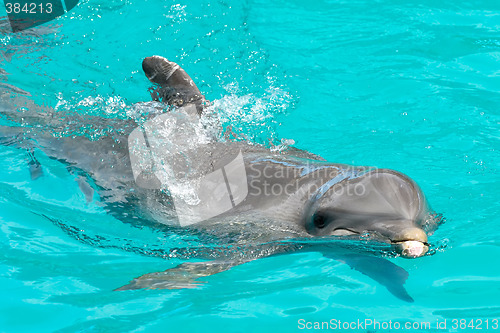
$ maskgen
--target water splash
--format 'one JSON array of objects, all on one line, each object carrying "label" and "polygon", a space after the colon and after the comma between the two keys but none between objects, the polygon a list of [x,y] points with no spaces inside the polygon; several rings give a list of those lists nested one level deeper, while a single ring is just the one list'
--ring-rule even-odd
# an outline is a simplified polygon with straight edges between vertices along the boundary
[{"label": "water splash", "polygon": [[224,88],[230,93],[220,99],[212,102],[212,107],[219,114],[223,128],[229,128],[233,139],[239,140],[243,140],[268,146],[272,146],[282,144],[277,136],[277,129],[280,125],[276,119],[280,114],[284,114],[287,109],[292,105],[292,97],[288,92],[281,88],[272,86],[268,87],[261,96],[253,93],[241,94],[237,83],[232,83]]},{"label": "water splash", "polygon": [[57,95],[57,102],[54,108],[56,111],[70,113],[77,113],[89,115],[95,115],[107,117],[126,118],[128,113],[131,108],[126,102],[124,98],[118,95],[106,96],[100,95],[98,94],[94,96],[89,95],[84,97],[74,96],[69,99],[65,99],[63,93],[59,92]]}]

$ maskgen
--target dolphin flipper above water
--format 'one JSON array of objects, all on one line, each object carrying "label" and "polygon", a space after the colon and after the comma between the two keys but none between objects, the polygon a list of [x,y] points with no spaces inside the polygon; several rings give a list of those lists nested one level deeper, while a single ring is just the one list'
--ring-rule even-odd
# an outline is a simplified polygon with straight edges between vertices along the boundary
[{"label": "dolphin flipper above water", "polygon": [[142,65],[145,74],[151,82],[159,86],[158,88],[151,91],[151,96],[154,101],[160,101],[173,106],[180,107],[191,103],[195,105],[199,114],[201,114],[204,106],[207,102],[194,82],[188,74],[176,63],[159,56],[152,56],[144,59]]}]

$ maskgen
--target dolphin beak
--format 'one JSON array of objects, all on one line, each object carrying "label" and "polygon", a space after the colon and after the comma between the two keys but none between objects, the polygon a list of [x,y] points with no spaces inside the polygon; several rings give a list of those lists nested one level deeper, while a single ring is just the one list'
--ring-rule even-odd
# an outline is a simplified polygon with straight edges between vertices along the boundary
[{"label": "dolphin beak", "polygon": [[397,234],[396,236],[392,237],[391,241],[394,245],[396,250],[402,257],[407,258],[415,258],[420,257],[427,253],[429,249],[427,242],[427,236],[425,232],[421,229],[417,228],[408,228]]}]

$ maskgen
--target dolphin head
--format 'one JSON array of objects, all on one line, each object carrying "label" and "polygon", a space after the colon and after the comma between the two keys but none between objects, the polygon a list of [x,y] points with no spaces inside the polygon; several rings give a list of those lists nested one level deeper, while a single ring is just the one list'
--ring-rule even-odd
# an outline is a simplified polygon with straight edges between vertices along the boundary
[{"label": "dolphin head", "polygon": [[358,177],[350,177],[332,186],[312,203],[305,218],[305,227],[308,233],[314,236],[322,236],[333,235],[337,236],[360,235],[369,235],[375,239],[393,244],[395,249],[404,257],[409,258],[419,257],[428,252],[427,235],[423,228],[423,221],[427,213],[427,206],[422,192],[412,180],[398,172],[385,169],[378,169],[364,174]]}]

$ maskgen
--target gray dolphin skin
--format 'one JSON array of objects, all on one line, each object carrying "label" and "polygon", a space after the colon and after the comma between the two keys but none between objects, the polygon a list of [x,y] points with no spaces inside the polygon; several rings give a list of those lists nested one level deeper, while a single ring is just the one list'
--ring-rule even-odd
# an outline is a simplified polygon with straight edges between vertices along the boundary
[{"label": "gray dolphin skin", "polygon": [[[163,179],[147,162],[136,162],[131,134],[145,122],[131,119],[124,120],[72,114],[71,123],[48,108],[38,108],[38,112],[20,113],[16,111],[21,103],[29,110],[37,109],[25,96],[12,98],[11,93],[0,95],[0,110],[4,116],[12,121],[12,126],[0,128],[0,143],[29,150],[34,179],[43,176],[42,167],[33,155],[39,150],[50,157],[61,161],[78,172],[80,188],[86,193],[87,200],[92,200],[94,188],[110,213],[125,221],[132,215],[151,222],[217,239],[222,243],[234,244],[251,249],[237,255],[225,254],[215,258],[211,253],[202,258],[210,261],[185,263],[164,272],[147,274],[135,279],[117,290],[139,289],[184,288],[196,287],[200,277],[206,277],[258,258],[295,251],[319,251],[325,256],[345,263],[383,285],[399,299],[413,301],[403,286],[408,276],[407,272],[390,261],[367,252],[357,251],[342,245],[342,241],[360,239],[390,247],[402,257],[413,258],[423,256],[428,250],[427,236],[437,227],[423,194],[414,181],[397,171],[329,163],[316,155],[290,147],[281,152],[244,141],[212,140],[198,141],[196,130],[190,134],[188,125],[203,118],[210,105],[188,74],[177,64],[159,56],[145,58],[142,65],[147,78],[154,84],[151,94],[154,102],[143,103],[151,109],[146,121],[156,117],[166,124],[160,131],[168,131],[181,149],[172,149],[172,142],[166,156],[172,165]],[[199,179],[206,183],[206,175],[219,176],[224,182],[210,188],[210,193],[205,193],[205,209],[212,209],[214,200],[219,204],[227,196],[228,208],[207,218],[183,224],[184,210],[197,205],[188,199],[176,200],[175,194],[180,185],[180,193],[187,193],[190,187],[180,180]],[[83,124],[92,132],[100,134],[92,138],[82,135],[63,135]],[[176,121],[162,117],[166,114],[176,114]],[[155,144],[144,138],[144,146],[150,148]],[[244,171],[232,166],[239,160]],[[137,139],[149,130],[143,126]],[[144,169],[135,170],[135,163]]]}]

